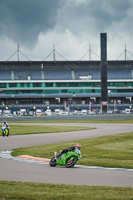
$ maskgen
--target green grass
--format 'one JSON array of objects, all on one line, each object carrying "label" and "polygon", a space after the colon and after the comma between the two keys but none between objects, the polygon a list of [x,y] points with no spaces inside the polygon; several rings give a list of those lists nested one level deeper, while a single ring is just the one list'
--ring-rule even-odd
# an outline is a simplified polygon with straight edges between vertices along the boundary
[{"label": "green grass", "polygon": [[40,183],[36,183],[26,182],[28,183],[9,181],[11,182],[5,181],[1,181],[0,184],[0,200],[52,200],[75,200],[79,199],[86,200],[132,200],[133,198],[133,188],[121,187],[114,187],[94,186],[83,186],[63,185],[48,184]]},{"label": "green grass", "polygon": [[92,129],[94,128],[80,127],[68,126],[64,126],[46,125],[42,126],[36,125],[10,125],[10,135],[19,135],[30,134],[45,133],[63,132],[75,131],[86,130]]},{"label": "green grass", "polygon": [[83,140],[74,141],[48,145],[37,146],[33,147],[21,148],[13,150],[12,154],[13,156],[24,155],[30,155],[40,157],[48,158],[52,158],[53,156],[54,151],[58,151],[57,152],[65,147],[67,148],[67,147],[75,145],[78,141],[82,146],[81,150],[82,154],[82,159],[78,161],[78,164],[94,166],[112,167],[125,168],[133,168],[133,132],[130,133],[122,134],[111,136],[106,136],[102,137]]}]

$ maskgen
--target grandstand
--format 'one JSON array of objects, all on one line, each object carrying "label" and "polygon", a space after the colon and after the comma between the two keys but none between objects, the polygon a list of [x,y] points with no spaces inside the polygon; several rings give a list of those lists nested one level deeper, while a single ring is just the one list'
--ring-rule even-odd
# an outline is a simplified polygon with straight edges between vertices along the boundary
[{"label": "grandstand", "polygon": [[[30,105],[41,104],[45,105],[46,103],[50,105],[55,104],[64,104],[64,102],[69,102],[72,104],[84,104],[88,105],[90,101],[100,105],[101,101],[101,80],[100,61],[0,61],[0,105],[9,105],[28,104]],[[108,70],[107,74],[108,80],[107,79],[108,87],[108,103],[113,103],[114,101],[118,101],[122,104],[127,104],[132,103],[133,93],[133,61],[126,61],[108,61]]]}]

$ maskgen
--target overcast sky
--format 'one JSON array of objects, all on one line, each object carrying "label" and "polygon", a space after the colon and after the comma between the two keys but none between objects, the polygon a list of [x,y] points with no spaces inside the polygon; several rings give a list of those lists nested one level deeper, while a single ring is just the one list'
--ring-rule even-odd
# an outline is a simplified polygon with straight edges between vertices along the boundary
[{"label": "overcast sky", "polygon": [[[55,44],[55,56],[56,60],[63,60],[64,58],[68,60],[100,60],[100,33],[107,33],[107,48],[108,52],[107,56],[108,60],[122,60],[126,58],[124,52],[126,43],[127,57],[126,59],[133,60],[133,0],[0,0],[0,60],[18,60],[18,54],[16,53],[13,57],[9,58],[17,51],[17,46],[19,43],[19,51],[20,49],[19,58],[21,60],[27,60],[26,56],[31,60],[53,60],[53,50]],[[91,50],[91,54],[89,54],[89,49]]]}]

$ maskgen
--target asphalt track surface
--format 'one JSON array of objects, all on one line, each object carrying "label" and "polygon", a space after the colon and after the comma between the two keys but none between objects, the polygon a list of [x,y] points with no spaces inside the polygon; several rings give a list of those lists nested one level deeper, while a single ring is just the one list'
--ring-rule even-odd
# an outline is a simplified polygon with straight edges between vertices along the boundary
[{"label": "asphalt track surface", "polygon": [[[0,180],[11,181],[34,182],[51,183],[58,184],[81,185],[99,185],[103,186],[124,187],[133,187],[133,171],[123,170],[118,169],[94,168],[83,168],[79,166],[75,166],[74,168],[67,168],[59,166],[51,167],[47,164],[23,162],[12,160],[0,158]],[[60,123],[50,123],[39,124],[35,123],[31,125],[46,125],[57,126],[77,126],[92,127],[96,127],[97,129],[81,131],[66,132],[56,133],[42,134],[24,135],[4,137],[0,136],[0,151],[11,150],[15,148],[35,146],[62,142],[76,140],[85,139],[103,136],[112,135],[123,133],[132,132],[133,130],[133,124],[114,124],[92,123]],[[27,123],[24,125],[28,125]]]}]

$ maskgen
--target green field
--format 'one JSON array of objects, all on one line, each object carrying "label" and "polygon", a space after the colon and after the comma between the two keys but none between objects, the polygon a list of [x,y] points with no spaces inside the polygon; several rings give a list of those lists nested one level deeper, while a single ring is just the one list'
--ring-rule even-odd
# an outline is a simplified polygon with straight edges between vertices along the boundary
[{"label": "green field", "polygon": [[63,126],[43,125],[45,126],[41,125],[42,126],[38,125],[10,125],[10,135],[18,135],[31,134],[46,133],[64,132],[76,131],[85,130],[89,130],[94,128],[81,127],[67,126]]},{"label": "green field", "polygon": [[93,186],[88,186],[58,185],[53,184],[33,183],[12,182],[1,181],[0,184],[0,200],[52,200],[75,200],[79,199],[86,200],[132,200],[133,198],[133,188],[119,187],[113,187]]}]

